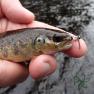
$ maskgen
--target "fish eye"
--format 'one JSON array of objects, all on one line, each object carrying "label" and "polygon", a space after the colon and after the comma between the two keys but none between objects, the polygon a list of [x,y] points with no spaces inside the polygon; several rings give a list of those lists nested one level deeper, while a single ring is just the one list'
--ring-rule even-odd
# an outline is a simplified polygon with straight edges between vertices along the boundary
[{"label": "fish eye", "polygon": [[36,41],[36,42],[41,44],[45,43],[45,39],[41,36],[37,38]]}]

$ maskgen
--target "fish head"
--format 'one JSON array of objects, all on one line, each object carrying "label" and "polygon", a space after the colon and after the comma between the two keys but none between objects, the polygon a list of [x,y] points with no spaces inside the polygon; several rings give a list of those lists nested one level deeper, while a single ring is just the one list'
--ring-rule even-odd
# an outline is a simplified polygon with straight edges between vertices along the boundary
[{"label": "fish head", "polygon": [[45,54],[49,54],[60,51],[66,50],[72,47],[72,43],[73,37],[69,34],[65,32],[63,33],[57,33],[53,35],[53,36],[49,34],[50,35],[45,35],[43,34],[42,36],[42,34],[38,36],[37,37],[35,40],[34,44],[35,48],[36,51],[41,52]]}]

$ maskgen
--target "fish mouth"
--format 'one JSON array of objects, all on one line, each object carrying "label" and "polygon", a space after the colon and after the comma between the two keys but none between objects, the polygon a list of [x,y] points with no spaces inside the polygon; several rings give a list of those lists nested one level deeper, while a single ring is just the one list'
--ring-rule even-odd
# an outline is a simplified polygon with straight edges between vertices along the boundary
[{"label": "fish mouth", "polygon": [[49,54],[52,55],[58,52],[63,52],[61,51],[67,50],[72,47],[72,44],[70,43],[65,42],[67,43],[54,43],[55,48],[51,49],[48,51],[44,51],[45,54]]},{"label": "fish mouth", "polygon": [[[63,43],[61,42],[51,44],[51,46],[49,45],[49,50],[47,49],[43,53],[45,53],[45,54],[53,54],[58,52],[61,52],[65,50],[67,50],[72,47],[72,43],[71,42],[63,42]],[[51,48],[50,48],[51,47]]]},{"label": "fish mouth", "polygon": [[66,50],[72,47],[72,45],[71,41],[64,41],[66,42],[61,42],[55,43],[55,45],[59,51],[63,50],[61,51]]},{"label": "fish mouth", "polygon": [[64,50],[69,49],[72,45],[71,41],[73,40],[73,37],[66,33],[57,35],[56,34],[53,36],[53,40],[54,44],[57,48],[58,49],[62,50],[63,49]]}]

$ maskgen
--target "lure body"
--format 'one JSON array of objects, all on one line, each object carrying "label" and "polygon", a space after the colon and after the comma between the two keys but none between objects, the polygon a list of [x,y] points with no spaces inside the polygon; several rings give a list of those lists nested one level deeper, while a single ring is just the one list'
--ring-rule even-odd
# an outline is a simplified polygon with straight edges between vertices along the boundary
[{"label": "lure body", "polygon": [[72,47],[72,42],[71,44],[72,39],[72,35],[71,37],[68,33],[64,32],[62,32],[58,30],[43,28],[26,28],[22,29],[14,30],[11,32],[11,31],[6,33],[6,34],[0,37],[0,59],[8,60],[16,62],[20,62],[28,60],[33,56],[37,56],[41,54],[49,54],[51,53],[60,51],[68,49]]}]

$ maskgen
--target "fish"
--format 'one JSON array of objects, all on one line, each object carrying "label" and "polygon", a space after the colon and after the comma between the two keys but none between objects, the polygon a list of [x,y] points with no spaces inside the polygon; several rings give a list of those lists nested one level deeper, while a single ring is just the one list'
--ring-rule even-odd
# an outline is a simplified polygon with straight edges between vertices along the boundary
[{"label": "fish", "polygon": [[9,31],[4,34],[1,34],[0,39],[0,59],[5,60],[16,62],[23,62],[29,60],[34,56],[37,56],[43,54],[49,54],[61,51],[67,50],[71,48],[72,47],[72,43],[73,37],[67,32],[61,32],[61,30],[57,30],[48,28],[42,28],[37,27],[33,28],[26,28],[14,30]]}]

